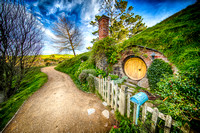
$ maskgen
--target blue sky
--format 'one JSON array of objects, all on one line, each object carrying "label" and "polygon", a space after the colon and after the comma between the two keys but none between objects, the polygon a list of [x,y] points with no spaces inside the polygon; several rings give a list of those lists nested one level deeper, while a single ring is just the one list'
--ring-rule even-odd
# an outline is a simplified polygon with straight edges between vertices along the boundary
[{"label": "blue sky", "polygon": [[[81,49],[76,51],[77,54],[88,51],[85,48],[93,45],[89,42],[96,37],[91,34],[96,29],[90,25],[90,21],[94,20],[95,15],[103,15],[99,10],[100,6],[103,0],[26,0],[27,7],[32,9],[36,12],[36,16],[43,26],[44,32],[44,46],[42,54],[56,54],[59,52],[52,46],[55,45],[50,38],[55,37],[52,30],[53,23],[57,21],[59,16],[67,16],[71,20],[75,22],[79,27],[83,35],[83,41],[84,47]],[[143,18],[143,22],[145,22],[148,27],[150,27],[160,22],[166,18],[181,10],[185,8],[189,5],[194,4],[197,0],[128,0],[128,5],[134,7],[133,12],[137,15],[141,15]],[[70,53],[72,52],[67,52]]]}]

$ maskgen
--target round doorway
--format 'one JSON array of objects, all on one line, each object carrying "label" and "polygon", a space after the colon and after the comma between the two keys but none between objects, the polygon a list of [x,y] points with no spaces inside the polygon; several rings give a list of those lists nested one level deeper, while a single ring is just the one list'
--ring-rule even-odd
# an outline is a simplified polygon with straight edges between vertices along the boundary
[{"label": "round doorway", "polygon": [[135,80],[139,80],[143,78],[146,74],[147,67],[146,66],[145,62],[141,59],[137,57],[130,57],[126,59],[124,65],[124,71],[127,76],[131,79]]}]

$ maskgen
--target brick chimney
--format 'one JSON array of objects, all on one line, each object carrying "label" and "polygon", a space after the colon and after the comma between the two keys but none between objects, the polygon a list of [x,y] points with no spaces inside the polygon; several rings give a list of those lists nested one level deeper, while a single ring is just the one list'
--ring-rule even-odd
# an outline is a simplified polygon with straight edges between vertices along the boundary
[{"label": "brick chimney", "polygon": [[109,34],[109,17],[108,17],[104,15],[98,20],[99,26],[99,40],[100,40],[108,36]]}]

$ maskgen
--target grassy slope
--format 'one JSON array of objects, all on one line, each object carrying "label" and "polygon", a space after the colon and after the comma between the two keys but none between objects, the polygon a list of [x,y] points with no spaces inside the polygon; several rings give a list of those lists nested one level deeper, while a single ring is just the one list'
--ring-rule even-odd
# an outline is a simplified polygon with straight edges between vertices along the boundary
[{"label": "grassy slope", "polygon": [[[82,70],[87,69],[94,69],[95,67],[91,60],[90,60],[91,58],[91,52],[87,52],[76,56],[61,63],[57,65],[57,67],[55,69],[62,72],[67,73],[72,79],[78,88],[84,91],[88,91],[88,88],[82,84],[80,82],[78,78],[78,77]],[[88,56],[90,59],[86,60],[88,61],[83,62],[82,63],[80,58],[83,56]]]},{"label": "grassy slope", "polygon": [[173,63],[181,70],[185,70],[192,66],[195,66],[200,65],[200,57],[199,59],[200,53],[200,18],[199,20],[200,12],[200,3],[196,3],[177,13],[158,24],[154,26],[147,29],[141,33],[130,39],[126,41],[122,44],[124,48],[127,48],[134,45],[139,45],[151,48],[158,50],[168,57],[169,60]]},{"label": "grassy slope", "polygon": [[35,69],[35,71],[28,73],[24,80],[22,81],[22,85],[15,95],[14,95],[8,100],[7,101],[0,104],[0,131],[2,130],[7,123],[13,116],[23,103],[26,99],[27,99],[44,84],[47,80],[47,75],[41,72],[39,67]]}]

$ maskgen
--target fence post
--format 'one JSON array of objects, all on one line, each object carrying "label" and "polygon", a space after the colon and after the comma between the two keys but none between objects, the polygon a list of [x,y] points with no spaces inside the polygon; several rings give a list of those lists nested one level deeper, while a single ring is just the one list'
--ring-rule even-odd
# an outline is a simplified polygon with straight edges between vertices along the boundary
[{"label": "fence post", "polygon": [[167,114],[165,121],[164,133],[170,133],[170,131],[172,123],[172,117],[168,115]]},{"label": "fence post", "polygon": [[118,103],[118,84],[117,84],[115,85],[114,86],[115,92],[115,96],[114,97],[115,103],[114,108],[116,112],[118,105],[117,107]]},{"label": "fence post", "polygon": [[111,96],[111,107],[114,108],[114,81],[112,81]]},{"label": "fence post", "polygon": [[105,102],[107,99],[106,95],[107,89],[106,91],[107,87],[107,78],[105,76],[104,89],[104,98]]},{"label": "fence post", "polygon": [[110,105],[110,92],[111,88],[110,81],[111,83],[111,78],[112,77],[108,76],[107,89],[107,104]]},{"label": "fence post", "polygon": [[154,108],[152,115],[152,121],[153,121],[151,125],[151,132],[154,133],[155,133],[156,129],[157,122],[159,111],[157,108]]},{"label": "fence post", "polygon": [[126,107],[126,99],[127,91],[128,87],[124,85],[122,85],[120,90],[119,101],[119,111],[123,117],[125,115]]},{"label": "fence post", "polygon": [[144,103],[142,111],[142,122],[145,123],[147,110],[147,105],[148,104]]},{"label": "fence post", "polygon": [[136,116],[137,106],[134,102],[133,113],[133,122],[135,125],[136,121]]},{"label": "fence post", "polygon": [[130,115],[130,95],[132,94],[128,93],[127,102],[127,116],[129,119]]},{"label": "fence post", "polygon": [[99,90],[98,91],[100,95],[101,93],[101,80],[102,76],[100,74],[99,76]]}]

